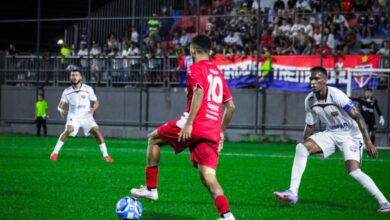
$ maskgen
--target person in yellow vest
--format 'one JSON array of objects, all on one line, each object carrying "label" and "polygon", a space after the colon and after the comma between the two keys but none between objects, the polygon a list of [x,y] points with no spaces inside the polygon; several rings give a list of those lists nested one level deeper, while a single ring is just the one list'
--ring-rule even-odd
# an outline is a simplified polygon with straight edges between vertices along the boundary
[{"label": "person in yellow vest", "polygon": [[271,71],[272,67],[272,57],[270,53],[270,52],[266,51],[264,55],[266,59],[264,62],[264,63],[261,67],[261,76],[260,80],[263,80],[268,74]]},{"label": "person in yellow vest", "polygon": [[66,61],[65,57],[71,54],[72,50],[71,47],[70,49],[66,43],[63,43],[61,48],[60,51],[60,55],[62,56],[61,60],[61,64],[65,64],[67,63],[67,59]]},{"label": "person in yellow vest", "polygon": [[43,127],[44,135],[45,136],[47,136],[47,131],[46,120],[48,117],[48,104],[46,100],[44,100],[43,95],[39,95],[38,101],[35,104],[35,115],[37,126],[37,136],[40,136],[41,131],[41,127]]},{"label": "person in yellow vest", "polygon": [[158,31],[159,25],[160,25],[160,21],[157,18],[157,14],[154,13],[150,19],[149,18],[148,24],[149,28],[149,32],[154,32]]}]

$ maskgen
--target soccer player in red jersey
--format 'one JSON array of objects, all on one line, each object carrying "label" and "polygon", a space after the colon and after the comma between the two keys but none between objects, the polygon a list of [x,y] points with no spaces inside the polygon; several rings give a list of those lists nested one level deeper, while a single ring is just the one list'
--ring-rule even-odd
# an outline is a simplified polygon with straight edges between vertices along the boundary
[{"label": "soccer player in red jersey", "polygon": [[[160,147],[166,144],[171,145],[175,151],[175,153],[179,153],[188,147],[190,150],[190,157],[195,168],[199,170],[201,181],[211,194],[213,198],[221,219],[235,219],[230,210],[229,204],[219,183],[216,177],[216,171],[219,152],[223,145],[223,132],[227,127],[233,115],[235,108],[233,100],[223,75],[216,66],[209,59],[211,44],[210,39],[204,35],[198,35],[191,40],[190,51],[193,58],[194,64],[189,67],[186,74],[187,84],[187,102],[186,109],[183,115],[179,118],[163,125],[148,135],[147,161],[146,170],[146,186],[141,186],[141,188],[134,188],[130,191],[134,196],[154,200],[158,199],[157,187],[158,179],[158,164],[160,157]],[[223,114],[223,104],[225,104],[225,110]]]}]

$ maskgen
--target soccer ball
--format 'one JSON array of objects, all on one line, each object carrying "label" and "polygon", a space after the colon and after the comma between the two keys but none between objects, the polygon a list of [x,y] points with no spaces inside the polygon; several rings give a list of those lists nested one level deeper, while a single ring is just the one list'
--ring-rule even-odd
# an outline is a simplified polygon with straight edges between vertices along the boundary
[{"label": "soccer ball", "polygon": [[119,200],[116,205],[116,213],[118,218],[123,220],[127,220],[131,219],[136,220],[140,219],[140,218],[142,214],[142,205],[140,201],[137,198],[128,196]]}]

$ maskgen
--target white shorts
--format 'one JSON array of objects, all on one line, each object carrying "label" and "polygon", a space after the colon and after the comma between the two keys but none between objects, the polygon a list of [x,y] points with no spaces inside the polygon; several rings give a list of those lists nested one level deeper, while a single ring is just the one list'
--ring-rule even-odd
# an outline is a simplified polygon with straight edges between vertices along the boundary
[{"label": "white shorts", "polygon": [[361,134],[355,135],[350,132],[338,132],[322,131],[324,132],[319,132],[309,137],[311,139],[322,149],[323,153],[322,157],[325,158],[329,157],[331,155],[338,149],[343,153],[344,159],[345,161],[349,160],[353,160],[361,162],[361,160],[363,149],[363,144],[364,142]]},{"label": "white shorts", "polygon": [[65,126],[65,128],[69,125],[73,126],[74,130],[74,131],[69,135],[74,137],[76,136],[78,132],[80,127],[83,129],[84,133],[85,136],[89,136],[90,132],[90,130],[94,127],[98,127],[98,126],[94,119],[92,115],[83,115],[82,117],[78,116],[68,115],[67,122]]}]

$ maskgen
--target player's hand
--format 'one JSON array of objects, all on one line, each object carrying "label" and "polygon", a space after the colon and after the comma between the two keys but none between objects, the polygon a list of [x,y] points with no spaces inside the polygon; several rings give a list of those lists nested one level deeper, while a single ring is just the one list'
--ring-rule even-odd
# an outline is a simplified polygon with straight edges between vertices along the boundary
[{"label": "player's hand", "polygon": [[60,114],[63,119],[64,119],[65,116],[67,112],[66,110],[62,109],[62,111],[60,111]]},{"label": "player's hand", "polygon": [[223,148],[224,140],[224,134],[222,131],[220,134],[220,140],[218,148],[218,152],[221,152]]},{"label": "player's hand", "polygon": [[90,108],[90,112],[93,116],[96,110],[95,108]]},{"label": "player's hand", "polygon": [[380,116],[379,123],[381,126],[384,126],[385,122],[384,117],[382,116]]},{"label": "player's hand", "polygon": [[367,147],[366,151],[368,155],[375,159],[378,157],[378,153],[374,145],[373,145],[371,141],[370,142],[366,144],[366,149]]},{"label": "player's hand", "polygon": [[179,134],[178,141],[181,142],[185,142],[189,140],[190,138],[191,140],[192,126],[192,125],[185,124],[185,125]]}]

